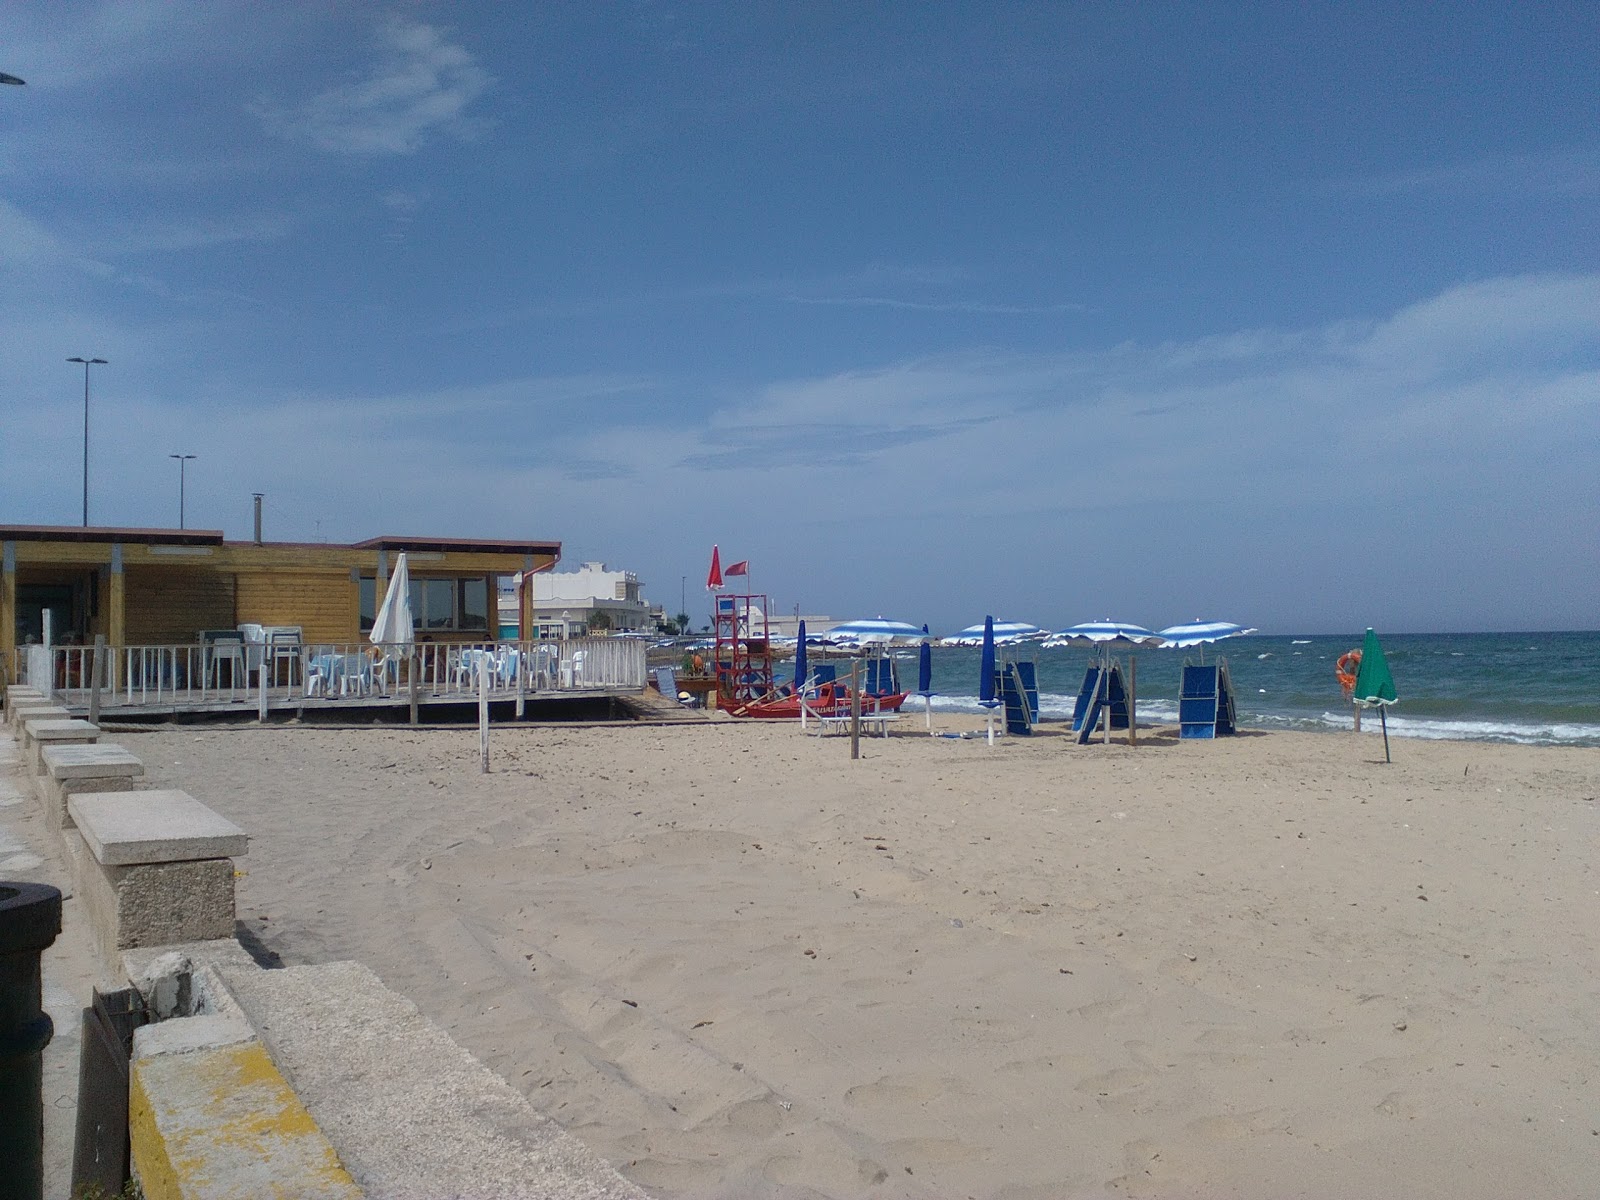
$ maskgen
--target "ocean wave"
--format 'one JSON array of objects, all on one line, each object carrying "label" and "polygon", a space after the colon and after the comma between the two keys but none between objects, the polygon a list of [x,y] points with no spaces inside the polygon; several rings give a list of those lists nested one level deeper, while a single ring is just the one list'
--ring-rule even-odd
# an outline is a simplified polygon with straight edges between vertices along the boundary
[{"label": "ocean wave", "polygon": [[[1524,723],[1489,720],[1445,720],[1389,715],[1388,730],[1392,736],[1430,740],[1458,740],[1530,745],[1581,746],[1600,746],[1600,724]],[[1279,724],[1344,731],[1352,731],[1354,723],[1350,713],[1324,712],[1320,718],[1312,720],[1276,717],[1262,718],[1260,725]],[[1369,713],[1363,717],[1362,733],[1379,734],[1383,726],[1377,714]]]},{"label": "ocean wave", "polygon": [[[1548,746],[1600,746],[1600,725],[1585,723],[1520,722],[1487,720],[1452,720],[1409,717],[1390,713],[1388,725],[1391,736],[1429,740],[1448,740]],[[1354,728],[1351,713],[1326,711],[1317,716],[1241,711],[1238,718],[1242,727],[1270,730],[1321,732],[1349,732]],[[1136,702],[1141,726],[1177,724],[1179,708],[1174,700],[1155,698]],[[1070,695],[1040,693],[1040,720],[1063,722],[1071,719],[1077,697]],[[981,715],[987,711],[972,697],[935,697],[932,706],[935,712]],[[1363,733],[1377,734],[1381,728],[1377,713],[1369,713],[1363,717]],[[907,704],[907,712],[921,707],[916,697]]]}]

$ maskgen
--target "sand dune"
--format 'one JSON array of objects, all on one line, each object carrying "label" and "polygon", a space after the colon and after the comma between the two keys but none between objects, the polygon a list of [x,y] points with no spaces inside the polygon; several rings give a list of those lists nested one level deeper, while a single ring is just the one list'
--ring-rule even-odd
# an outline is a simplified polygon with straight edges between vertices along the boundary
[{"label": "sand dune", "polygon": [[725,722],[694,727],[496,730],[493,773],[477,774],[476,731],[179,730],[125,736],[158,786],[183,786],[253,833],[239,915],[286,962],[359,958],[551,1115],[644,1186],[668,1197],[1404,1196],[1409,1199],[1600,1193],[1600,1045],[1592,1032],[1600,1000],[1599,752],[1402,741],[1386,767],[1376,738],[1275,734],[1182,745],[1169,736],[1083,749],[1056,735],[986,745],[906,735],[871,741],[852,763],[845,738],[810,739],[793,727]]}]

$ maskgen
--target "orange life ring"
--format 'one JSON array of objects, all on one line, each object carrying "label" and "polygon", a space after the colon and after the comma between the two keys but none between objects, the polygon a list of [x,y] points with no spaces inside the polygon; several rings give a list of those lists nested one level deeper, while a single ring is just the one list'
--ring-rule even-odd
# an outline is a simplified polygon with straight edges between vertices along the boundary
[{"label": "orange life ring", "polygon": [[1356,683],[1357,673],[1362,657],[1361,649],[1353,649],[1342,655],[1338,660],[1336,666],[1336,672],[1339,683],[1346,694],[1352,694]]}]

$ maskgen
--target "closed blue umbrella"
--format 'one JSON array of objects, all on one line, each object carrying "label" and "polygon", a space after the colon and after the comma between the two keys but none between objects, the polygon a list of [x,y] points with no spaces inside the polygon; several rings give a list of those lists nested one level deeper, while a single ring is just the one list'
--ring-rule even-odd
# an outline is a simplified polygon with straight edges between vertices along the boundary
[{"label": "closed blue umbrella", "polygon": [[798,636],[795,656],[794,675],[794,687],[797,692],[802,691],[807,675],[806,625],[803,619],[798,624]]},{"label": "closed blue umbrella", "polygon": [[993,618],[986,615],[980,662],[979,704],[987,709],[987,736],[990,746],[994,741],[994,710],[998,703],[995,692],[996,659]]},{"label": "closed blue umbrella", "polygon": [[925,699],[925,713],[927,728],[931,732],[932,663],[931,646],[929,641],[925,639],[920,643],[918,661],[918,693]]},{"label": "closed blue umbrella", "polygon": [[995,692],[996,655],[992,617],[986,617],[985,622],[980,664],[979,704],[992,709],[998,703]]}]

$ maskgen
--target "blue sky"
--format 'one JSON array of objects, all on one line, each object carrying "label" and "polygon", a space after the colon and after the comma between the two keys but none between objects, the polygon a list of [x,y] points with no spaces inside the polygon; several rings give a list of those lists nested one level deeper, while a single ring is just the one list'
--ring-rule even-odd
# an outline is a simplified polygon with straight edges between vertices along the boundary
[{"label": "blue sky", "polygon": [[252,491],[266,492],[269,538],[353,540],[384,533],[561,539],[568,564],[595,558],[639,572],[651,599],[701,615],[709,546],[753,562],[754,584],[781,608],[913,620],[946,632],[991,614],[1056,626],[1108,616],[1152,625],[1219,617],[1282,632],[1600,627],[1600,109],[1596,5],[809,4],[805,6],[119,3],[11,6],[0,19],[0,68],[28,81],[0,92],[0,524],[81,521],[82,373],[67,356],[105,357],[92,380],[91,522],[174,526],[178,452],[199,455],[188,467],[187,523],[248,536]]}]

